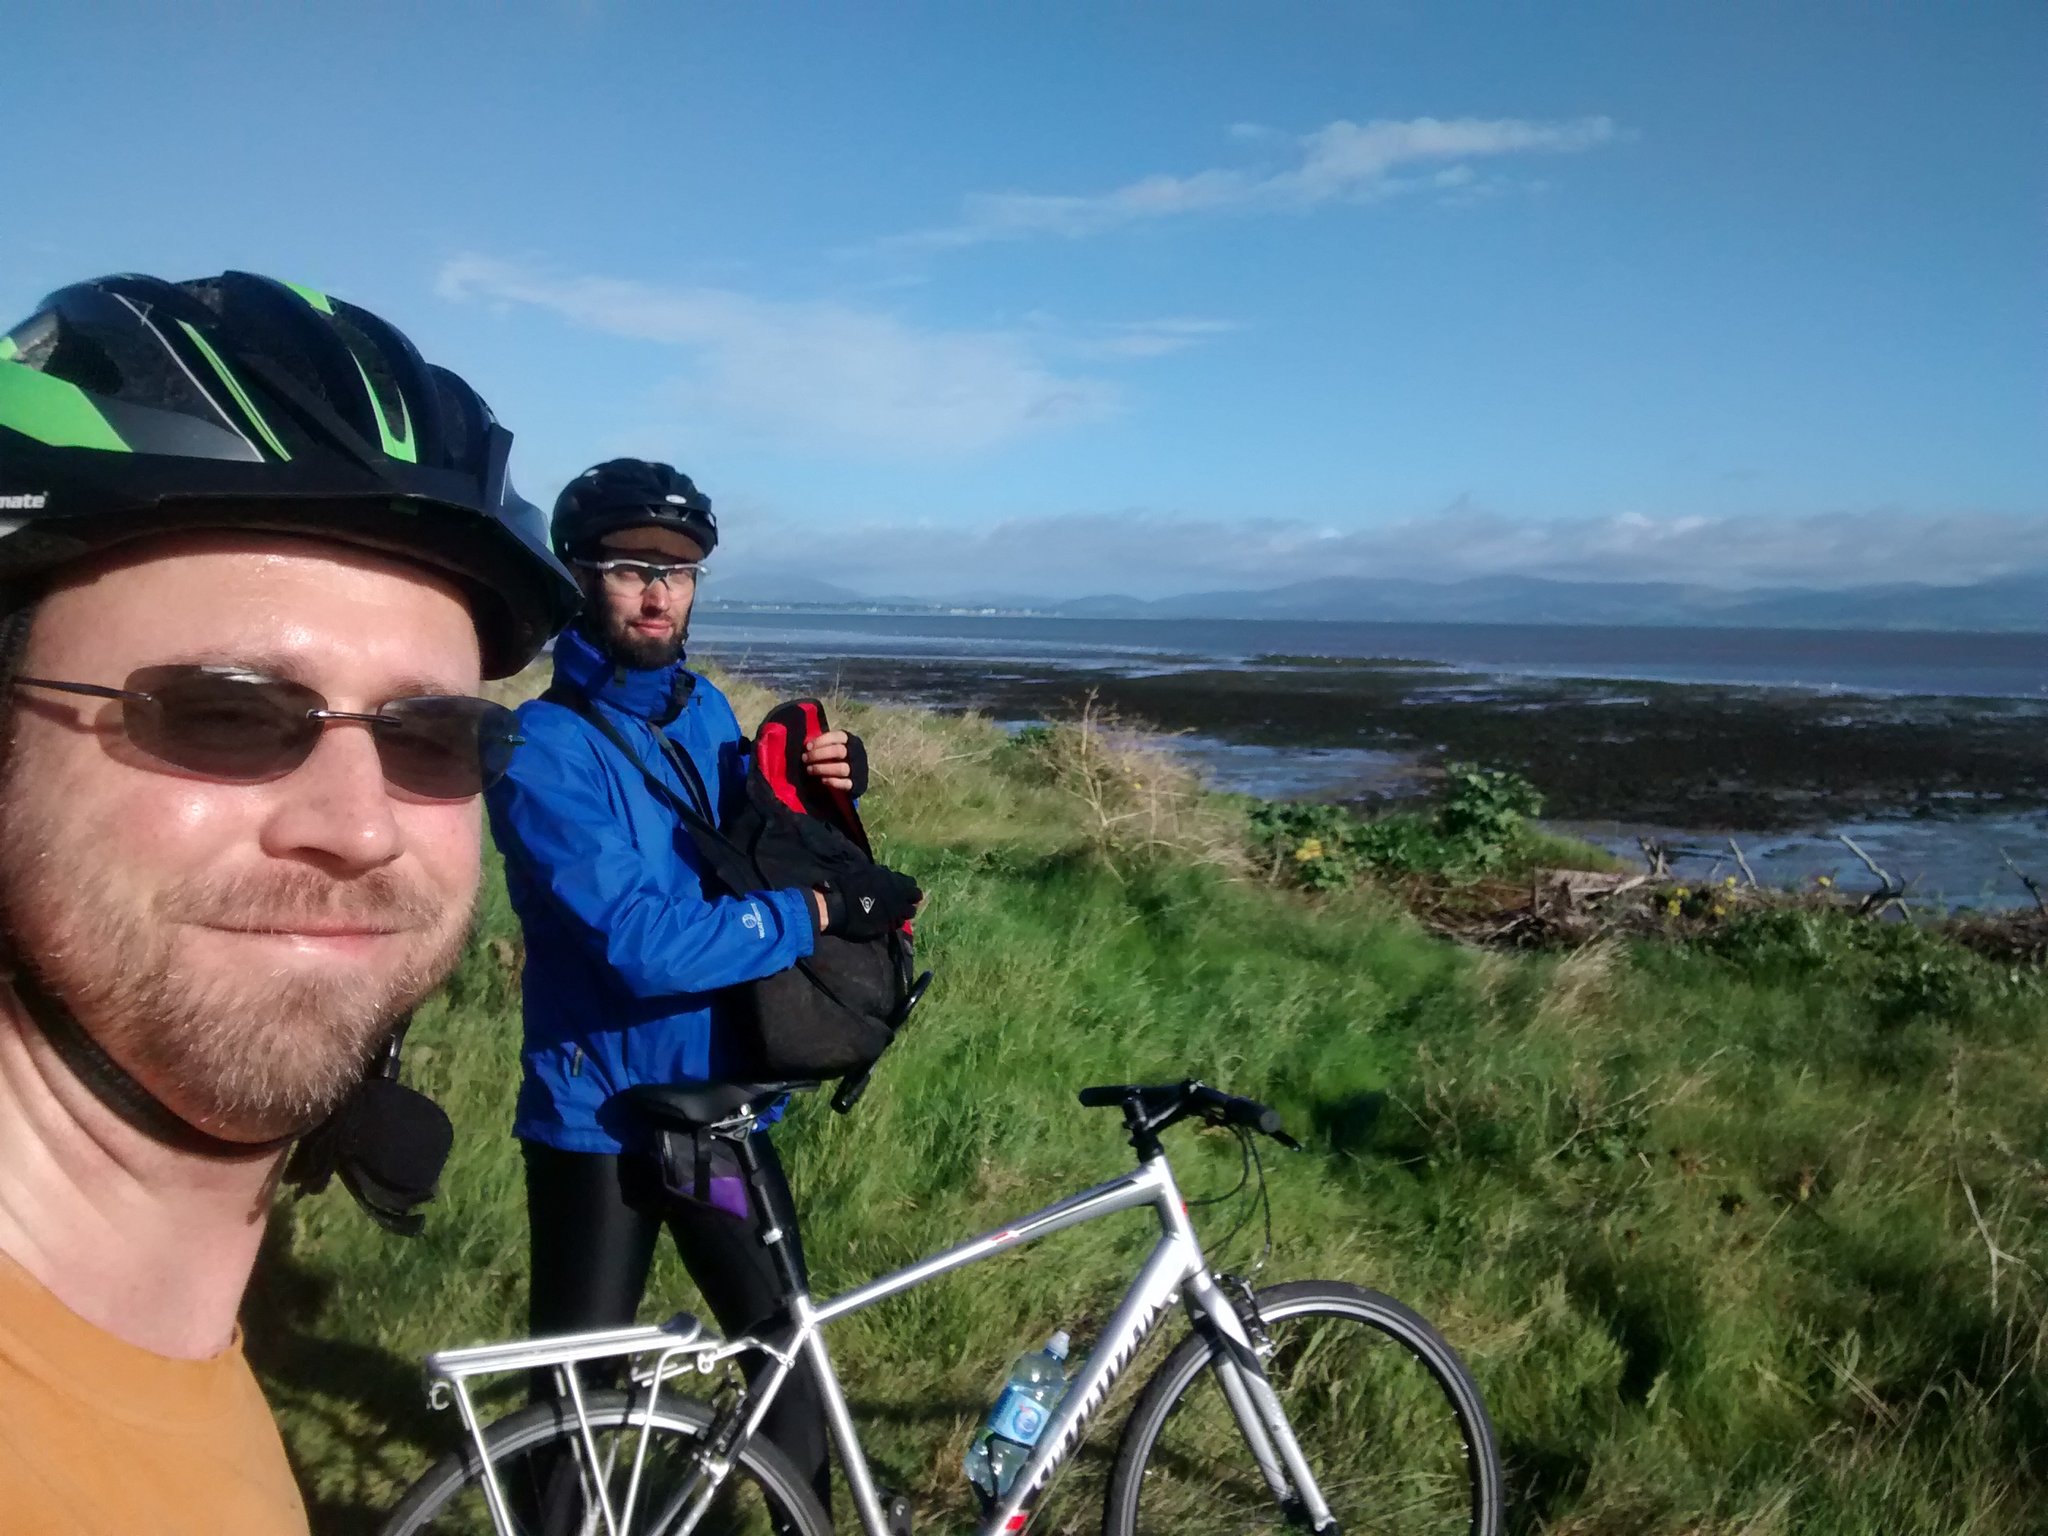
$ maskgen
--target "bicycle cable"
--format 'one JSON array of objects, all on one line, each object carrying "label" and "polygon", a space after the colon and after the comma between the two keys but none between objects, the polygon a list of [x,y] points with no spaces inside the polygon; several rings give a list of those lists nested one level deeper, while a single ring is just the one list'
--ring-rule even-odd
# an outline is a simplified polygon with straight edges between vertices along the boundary
[{"label": "bicycle cable", "polygon": [[1256,1190],[1244,1202],[1241,1212],[1232,1226],[1211,1250],[1218,1255],[1224,1255],[1249,1223],[1256,1209],[1263,1214],[1263,1246],[1257,1258],[1252,1261],[1247,1273],[1255,1276],[1265,1267],[1274,1249],[1270,1194],[1261,1155],[1250,1128],[1231,1126],[1240,1144],[1241,1160],[1240,1179],[1228,1192],[1188,1202],[1190,1208],[1219,1204],[1239,1197],[1256,1176]]},{"label": "bicycle cable", "polygon": [[1251,1176],[1251,1160],[1250,1133],[1243,1127],[1229,1126],[1240,1145],[1241,1157],[1240,1177],[1236,1185],[1226,1192],[1187,1201],[1189,1208],[1198,1208],[1223,1203],[1236,1197],[1246,1186]]}]

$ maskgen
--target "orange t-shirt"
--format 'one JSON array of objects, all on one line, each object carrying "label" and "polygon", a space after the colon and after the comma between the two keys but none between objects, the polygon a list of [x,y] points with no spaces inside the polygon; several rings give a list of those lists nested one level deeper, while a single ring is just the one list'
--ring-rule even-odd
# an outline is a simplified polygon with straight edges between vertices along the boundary
[{"label": "orange t-shirt", "polygon": [[306,1536],[308,1520],[276,1427],[238,1340],[212,1358],[197,1361],[166,1358],[121,1340],[73,1313],[12,1259],[0,1253],[0,1529],[15,1536]]}]

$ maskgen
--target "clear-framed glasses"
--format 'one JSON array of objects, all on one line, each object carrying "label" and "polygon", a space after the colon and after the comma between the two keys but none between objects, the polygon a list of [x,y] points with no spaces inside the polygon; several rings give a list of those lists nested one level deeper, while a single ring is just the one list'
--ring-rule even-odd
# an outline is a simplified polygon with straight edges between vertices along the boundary
[{"label": "clear-framed glasses", "polygon": [[667,582],[672,587],[693,587],[701,578],[704,568],[703,561],[667,563],[625,558],[576,559],[573,563],[582,568],[600,573],[607,588],[624,595],[636,595],[658,582]]}]

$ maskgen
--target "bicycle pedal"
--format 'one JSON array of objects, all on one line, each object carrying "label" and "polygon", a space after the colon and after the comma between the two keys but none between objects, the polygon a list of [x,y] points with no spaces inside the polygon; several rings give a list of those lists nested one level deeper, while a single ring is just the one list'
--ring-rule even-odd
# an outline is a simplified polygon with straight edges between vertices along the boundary
[{"label": "bicycle pedal", "polygon": [[884,1521],[885,1529],[889,1536],[912,1536],[914,1509],[913,1503],[907,1494],[888,1490],[878,1490]]}]

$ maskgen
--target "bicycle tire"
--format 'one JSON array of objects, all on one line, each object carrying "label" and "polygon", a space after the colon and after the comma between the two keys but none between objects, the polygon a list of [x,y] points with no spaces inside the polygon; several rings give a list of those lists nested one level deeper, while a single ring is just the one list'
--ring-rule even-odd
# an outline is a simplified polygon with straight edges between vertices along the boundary
[{"label": "bicycle tire", "polygon": [[[1432,1326],[1398,1301],[1347,1283],[1310,1281],[1275,1285],[1256,1294],[1271,1343],[1265,1362],[1268,1376],[1341,1531],[1412,1536],[1498,1536],[1503,1520],[1502,1476],[1493,1430],[1468,1369]],[[1104,1536],[1243,1536],[1249,1532],[1295,1528],[1260,1474],[1209,1366],[1213,1346],[1198,1334],[1180,1344],[1144,1387],[1122,1433],[1105,1498]],[[1428,1449],[1413,1444],[1418,1427],[1438,1437]],[[1384,1433],[1392,1441],[1377,1451],[1371,1442]]]},{"label": "bicycle tire", "polygon": [[[734,1470],[700,1531],[709,1536],[759,1532],[793,1536],[832,1536],[832,1524],[812,1491],[778,1447],[758,1437],[734,1456]],[[543,1484],[559,1493],[565,1486],[559,1468],[578,1465],[569,1458],[580,1437],[576,1415],[567,1403],[545,1402],[511,1413],[484,1431],[490,1457],[511,1502],[528,1505],[551,1496],[538,1491]],[[474,1444],[441,1459],[409,1489],[387,1518],[379,1536],[447,1536],[495,1532],[482,1490],[480,1461]],[[657,1434],[686,1444],[667,1448],[688,1458],[688,1448],[700,1443],[713,1420],[712,1409],[695,1399],[664,1393],[652,1420]],[[607,1435],[622,1430],[636,1434],[644,1412],[624,1391],[586,1393],[585,1412],[602,1453]],[[571,1492],[573,1507],[564,1515],[560,1503],[538,1521],[515,1519],[515,1536],[559,1536],[604,1530],[595,1506]],[[664,1503],[658,1479],[643,1484],[641,1509],[657,1513]],[[668,1459],[650,1442],[649,1464]],[[623,1498],[623,1471],[613,1496]],[[523,1467],[532,1473],[532,1481],[521,1484]]]}]

